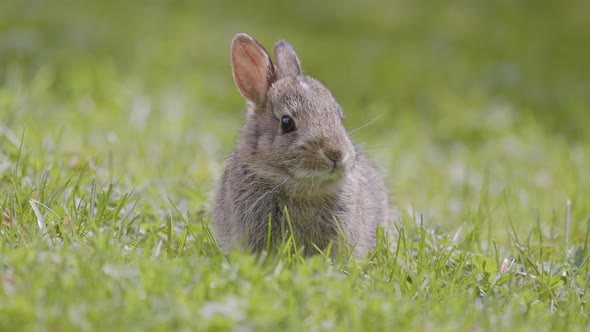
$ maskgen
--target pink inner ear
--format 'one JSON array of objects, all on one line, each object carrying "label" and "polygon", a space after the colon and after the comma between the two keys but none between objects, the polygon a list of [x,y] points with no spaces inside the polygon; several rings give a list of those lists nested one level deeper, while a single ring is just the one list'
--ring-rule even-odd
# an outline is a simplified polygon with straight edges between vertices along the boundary
[{"label": "pink inner ear", "polygon": [[272,64],[268,55],[254,40],[241,40],[239,39],[234,41],[232,49],[232,60],[234,79],[240,91],[245,98],[257,104],[264,102],[270,83],[269,81],[272,73]]}]

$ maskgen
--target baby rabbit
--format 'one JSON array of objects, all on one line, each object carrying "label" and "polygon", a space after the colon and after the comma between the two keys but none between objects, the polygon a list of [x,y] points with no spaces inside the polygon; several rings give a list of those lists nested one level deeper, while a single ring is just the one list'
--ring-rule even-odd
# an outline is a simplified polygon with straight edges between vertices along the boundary
[{"label": "baby rabbit", "polygon": [[[292,46],[285,41],[279,41],[275,46],[276,64],[275,66],[266,50],[249,35],[241,33],[234,37],[231,47],[231,56],[233,76],[238,89],[247,101],[248,106],[245,120],[237,146],[229,157],[216,192],[213,218],[219,243],[225,251],[236,246],[258,251],[279,243],[285,235],[292,233],[297,247],[303,247],[305,255],[317,253],[317,248],[325,250],[331,242],[335,249],[347,244],[358,259],[375,246],[377,225],[389,223],[389,198],[382,178],[376,169],[367,159],[362,150],[351,141],[342,123],[343,111],[326,86],[314,78],[303,75],[300,62]],[[288,212],[290,225],[286,222]]]}]

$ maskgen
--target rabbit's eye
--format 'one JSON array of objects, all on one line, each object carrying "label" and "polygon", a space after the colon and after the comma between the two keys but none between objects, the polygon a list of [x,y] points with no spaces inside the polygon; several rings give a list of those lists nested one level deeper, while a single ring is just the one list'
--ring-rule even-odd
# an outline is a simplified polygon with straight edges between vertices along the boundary
[{"label": "rabbit's eye", "polygon": [[283,116],[281,120],[281,129],[283,133],[287,133],[291,132],[295,130],[295,122],[291,117],[287,116]]}]

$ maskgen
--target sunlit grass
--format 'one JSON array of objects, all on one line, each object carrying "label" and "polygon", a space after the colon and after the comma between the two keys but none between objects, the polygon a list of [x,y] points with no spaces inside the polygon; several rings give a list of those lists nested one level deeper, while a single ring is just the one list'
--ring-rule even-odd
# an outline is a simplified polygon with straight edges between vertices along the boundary
[{"label": "sunlit grass", "polygon": [[[446,6],[433,2],[370,2],[361,6],[352,2],[279,4],[260,1],[257,5],[212,3],[133,3],[105,2],[70,4],[3,1],[0,7],[0,330],[331,330],[587,330],[588,323],[590,208],[590,143],[586,126],[590,121],[588,46],[590,30],[585,2],[535,4],[535,10],[524,4],[460,2]],[[355,139],[383,169],[401,215],[394,239],[379,238],[378,248],[362,261],[318,255],[305,258],[292,240],[260,256],[244,252],[220,253],[210,229],[209,196],[239,133],[244,103],[233,84],[229,63],[229,42],[236,32],[249,32],[269,48],[280,38],[287,38],[299,53],[304,70],[328,84],[346,112],[345,124]]]}]

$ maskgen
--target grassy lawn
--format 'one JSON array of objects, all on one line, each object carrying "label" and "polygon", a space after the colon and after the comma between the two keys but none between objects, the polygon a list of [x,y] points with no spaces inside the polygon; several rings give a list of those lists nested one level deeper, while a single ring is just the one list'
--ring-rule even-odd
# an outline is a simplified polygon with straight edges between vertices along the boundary
[{"label": "grassy lawn", "polygon": [[[590,148],[590,4],[586,1],[454,1],[444,5],[437,1],[339,1],[257,2],[117,1],[50,2],[9,0],[0,3],[0,331],[142,331],[153,330],[318,331],[322,330],[405,331],[585,331],[589,328]],[[393,252],[382,243],[365,261],[332,261],[320,256],[304,258],[287,245],[276,255],[257,256],[242,252],[220,253],[209,231],[209,197],[241,128],[244,103],[231,77],[229,43],[236,32],[249,33],[270,49],[282,37],[292,42],[306,71],[326,83],[344,108],[349,130],[369,124],[353,134],[385,173],[401,216]]]}]

